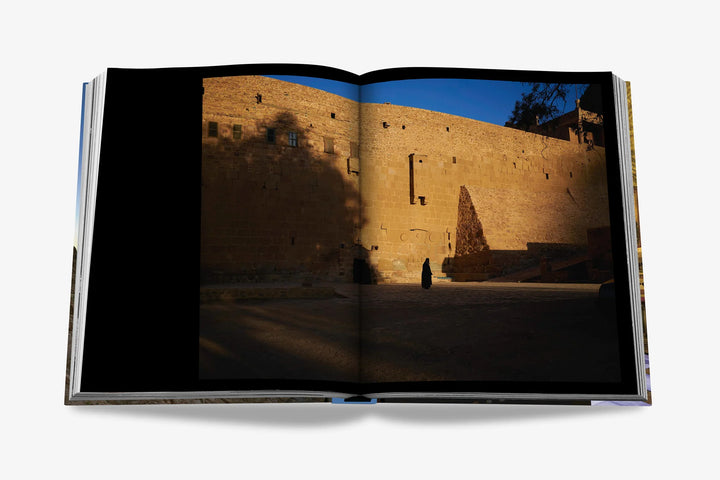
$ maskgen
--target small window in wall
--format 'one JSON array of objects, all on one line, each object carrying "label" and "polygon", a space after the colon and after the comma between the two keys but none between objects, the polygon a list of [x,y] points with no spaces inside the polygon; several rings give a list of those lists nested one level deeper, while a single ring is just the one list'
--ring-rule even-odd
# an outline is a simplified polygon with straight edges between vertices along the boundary
[{"label": "small window in wall", "polygon": [[426,205],[426,197],[424,196],[420,196],[418,197],[421,205]]},{"label": "small window in wall", "polygon": [[452,159],[452,163],[455,164],[457,163],[457,157],[453,156]]},{"label": "small window in wall", "polygon": [[258,93],[255,97],[258,104],[262,103],[262,95]]},{"label": "small window in wall", "polygon": [[242,137],[242,129],[241,125],[239,125],[235,124],[234,126],[233,124],[233,139],[236,140],[240,140]]},{"label": "small window in wall", "polygon": [[334,113],[332,113],[330,114],[332,119],[335,119],[336,118],[336,114]]},{"label": "small window in wall", "polygon": [[386,122],[383,122],[383,128],[389,128],[390,125]]},{"label": "small window in wall", "polygon": [[267,128],[266,133],[266,138],[268,143],[275,143],[275,138],[276,130],[273,128]]},{"label": "small window in wall", "polygon": [[334,139],[329,137],[324,137],[324,152],[327,153],[334,153]]},{"label": "small window in wall", "polygon": [[298,146],[297,133],[295,132],[288,132],[288,145],[292,147],[296,147]]},{"label": "small window in wall", "polygon": [[359,147],[358,143],[354,142],[350,142],[350,157],[355,158],[359,158]]},{"label": "small window in wall", "polygon": [[208,122],[208,137],[218,137],[218,123],[216,122]]},{"label": "small window in wall", "polygon": [[549,178],[549,173],[545,173],[546,180],[550,179]]}]

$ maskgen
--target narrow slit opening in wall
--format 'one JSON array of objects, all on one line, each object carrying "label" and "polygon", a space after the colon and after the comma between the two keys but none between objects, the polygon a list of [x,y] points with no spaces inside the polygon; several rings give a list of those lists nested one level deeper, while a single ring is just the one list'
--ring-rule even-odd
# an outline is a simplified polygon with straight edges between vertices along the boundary
[{"label": "narrow slit opening in wall", "polygon": [[390,126],[387,122],[383,122],[383,128],[388,128]]},{"label": "narrow slit opening in wall", "polygon": [[256,103],[260,104],[261,102],[262,104],[262,95],[258,93],[255,97],[256,99]]},{"label": "narrow slit opening in wall", "polygon": [[447,128],[446,126],[446,131],[449,132],[450,130],[449,125]]},{"label": "narrow slit opening in wall", "polygon": [[332,111],[330,115],[332,119],[335,119],[336,118],[336,114],[333,112]]},{"label": "narrow slit opening in wall", "polygon": [[455,164],[457,163],[457,159],[454,155],[452,158],[452,163]]},{"label": "narrow slit opening in wall", "polygon": [[549,178],[549,173],[545,173],[546,180],[550,179]]},{"label": "narrow slit opening in wall", "polygon": [[420,196],[418,197],[420,201],[421,206],[422,205],[426,205],[426,197],[424,196]]},{"label": "narrow slit opening in wall", "polygon": [[414,185],[414,169],[413,160],[414,156],[411,154],[409,157],[409,186],[410,200],[410,204],[415,204]]},{"label": "narrow slit opening in wall", "polygon": [[573,176],[573,173],[571,172],[569,172],[570,178],[574,177]]}]

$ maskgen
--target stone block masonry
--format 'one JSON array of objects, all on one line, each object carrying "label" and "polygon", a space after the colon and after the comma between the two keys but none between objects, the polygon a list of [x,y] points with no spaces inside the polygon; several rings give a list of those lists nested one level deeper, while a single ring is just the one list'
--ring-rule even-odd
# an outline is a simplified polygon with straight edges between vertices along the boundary
[{"label": "stone block masonry", "polygon": [[330,281],[352,281],[359,262],[368,266],[377,282],[419,282],[422,263],[428,257],[435,276],[459,274],[462,268],[477,271],[479,264],[490,277],[516,268],[511,259],[532,256],[534,251],[587,250],[587,229],[610,225],[604,148],[553,138],[432,111],[387,104],[362,104],[318,90],[262,76],[205,78],[203,103],[202,232],[201,268],[206,281],[265,281],[303,276]]},{"label": "stone block masonry", "polygon": [[[527,252],[529,244],[556,244],[570,247],[574,251],[587,246],[587,228],[609,225],[605,149],[520,131],[447,114],[388,104],[362,104],[361,111],[362,213],[365,221],[362,233],[363,244],[377,246],[370,251],[370,262],[375,265],[382,281],[412,281],[418,277],[424,258],[430,258],[433,272],[461,273],[451,265],[464,255],[475,254],[478,261],[489,264],[492,258],[487,253],[478,255],[479,251]],[[513,264],[495,265],[495,274],[513,270]],[[475,232],[468,232],[468,222],[475,222]],[[474,212],[463,212],[471,206]]]},{"label": "stone block masonry", "polygon": [[358,162],[349,162],[353,154],[357,157],[359,114],[356,102],[311,88],[262,77],[261,76],[208,78],[204,80],[202,142],[201,272],[204,283],[274,281],[314,278],[336,281],[352,281],[354,245],[359,243],[360,216]]}]

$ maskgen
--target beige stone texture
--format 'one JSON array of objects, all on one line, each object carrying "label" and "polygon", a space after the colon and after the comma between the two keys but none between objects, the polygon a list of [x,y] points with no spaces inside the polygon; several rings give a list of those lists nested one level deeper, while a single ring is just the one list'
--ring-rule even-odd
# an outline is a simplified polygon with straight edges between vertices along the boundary
[{"label": "beige stone texture", "polygon": [[[453,274],[451,266],[462,254],[487,250],[483,262],[495,264],[494,275],[513,266],[496,263],[515,251],[521,254],[537,243],[587,248],[587,229],[609,225],[605,149],[521,131],[438,112],[387,104],[361,104],[326,92],[261,76],[205,78],[203,107],[202,228],[201,270],[207,278],[250,281],[300,274],[327,280],[351,281],[354,259],[368,260],[378,282],[418,281],[424,259],[429,257],[434,275]],[[466,221],[473,223],[480,244],[470,246]],[[218,123],[218,137],[209,137],[209,121]],[[267,141],[267,128],[275,128],[275,144]],[[458,231],[463,237],[465,252],[458,252]],[[233,125],[240,125],[241,139],[233,138]],[[296,133],[298,146],[290,146],[289,133]],[[325,153],[331,142],[333,153]]]}]

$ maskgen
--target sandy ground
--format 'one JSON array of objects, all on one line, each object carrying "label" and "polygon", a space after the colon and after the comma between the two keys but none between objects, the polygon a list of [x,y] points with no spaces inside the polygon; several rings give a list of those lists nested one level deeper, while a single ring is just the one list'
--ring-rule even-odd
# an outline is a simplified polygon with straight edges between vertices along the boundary
[{"label": "sandy ground", "polygon": [[324,299],[249,300],[202,305],[200,318],[200,378],[273,378],[376,382],[444,380],[461,381],[618,381],[619,363],[614,315],[598,307],[597,285],[548,285],[469,283],[440,283],[425,291],[417,285],[365,285],[359,292],[356,286],[341,286],[336,290],[343,295]]}]

